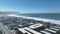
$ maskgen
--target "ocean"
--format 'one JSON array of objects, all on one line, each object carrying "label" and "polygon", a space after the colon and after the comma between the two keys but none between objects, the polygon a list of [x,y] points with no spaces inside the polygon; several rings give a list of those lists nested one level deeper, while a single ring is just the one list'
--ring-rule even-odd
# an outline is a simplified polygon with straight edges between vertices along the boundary
[{"label": "ocean", "polygon": [[32,17],[43,18],[49,19],[60,20],[60,13],[30,13],[28,14],[16,14],[18,15],[27,16]]}]

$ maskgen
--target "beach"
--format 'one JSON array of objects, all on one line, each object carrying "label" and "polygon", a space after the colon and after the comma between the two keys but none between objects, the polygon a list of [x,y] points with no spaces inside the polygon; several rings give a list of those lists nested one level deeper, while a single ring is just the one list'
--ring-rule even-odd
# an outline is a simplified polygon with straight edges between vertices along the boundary
[{"label": "beach", "polygon": [[39,18],[33,17],[21,16],[16,15],[8,14],[8,16],[19,17],[25,18],[28,19],[33,19],[41,21],[48,22],[60,25],[60,20],[55,20],[51,19]]}]

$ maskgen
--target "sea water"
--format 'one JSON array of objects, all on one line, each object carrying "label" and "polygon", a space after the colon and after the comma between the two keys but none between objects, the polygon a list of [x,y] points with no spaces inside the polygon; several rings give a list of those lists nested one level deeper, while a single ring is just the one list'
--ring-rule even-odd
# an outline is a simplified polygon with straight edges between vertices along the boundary
[{"label": "sea water", "polygon": [[19,15],[25,16],[34,17],[43,18],[52,19],[56,20],[60,20],[60,13],[31,13],[27,14],[16,14]]}]

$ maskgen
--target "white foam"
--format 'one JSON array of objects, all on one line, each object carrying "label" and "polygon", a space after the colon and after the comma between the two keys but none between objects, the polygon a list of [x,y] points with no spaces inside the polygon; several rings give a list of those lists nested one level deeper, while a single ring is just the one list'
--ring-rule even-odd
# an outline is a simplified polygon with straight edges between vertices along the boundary
[{"label": "white foam", "polygon": [[50,19],[40,18],[32,17],[22,16],[14,15],[8,14],[8,16],[20,17],[28,19],[33,19],[46,22],[51,22],[52,23],[59,24],[60,26],[60,20],[56,20]]}]

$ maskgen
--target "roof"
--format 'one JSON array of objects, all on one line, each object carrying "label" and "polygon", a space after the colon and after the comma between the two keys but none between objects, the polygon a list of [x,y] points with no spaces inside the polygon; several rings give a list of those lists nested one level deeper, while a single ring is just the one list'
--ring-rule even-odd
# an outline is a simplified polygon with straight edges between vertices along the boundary
[{"label": "roof", "polygon": [[25,33],[32,34],[28,32],[22,28],[19,28],[19,31],[23,32],[21,33]]},{"label": "roof", "polygon": [[35,29],[33,28],[37,28],[43,26],[43,24],[42,24],[38,23],[40,24],[35,24],[28,27]]},{"label": "roof", "polygon": [[35,34],[41,34],[41,33],[31,29],[26,27],[27,28],[23,28]]},{"label": "roof", "polygon": [[53,30],[51,30],[46,28],[45,30],[55,33],[57,32]]},{"label": "roof", "polygon": [[46,31],[39,31],[46,34],[53,34]]},{"label": "roof", "polygon": [[59,29],[53,28],[49,28],[53,30],[59,31]]}]

